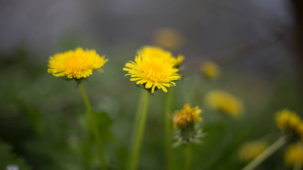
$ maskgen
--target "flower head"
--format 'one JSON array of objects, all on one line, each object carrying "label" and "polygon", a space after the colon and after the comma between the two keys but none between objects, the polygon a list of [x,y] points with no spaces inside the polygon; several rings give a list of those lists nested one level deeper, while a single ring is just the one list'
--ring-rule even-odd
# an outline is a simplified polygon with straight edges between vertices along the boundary
[{"label": "flower head", "polygon": [[123,67],[123,70],[128,72],[129,73],[125,75],[129,75],[133,78],[129,79],[132,81],[138,81],[135,83],[139,84],[143,84],[144,85],[146,89],[150,89],[152,93],[153,93],[155,89],[161,89],[165,92],[167,92],[166,86],[167,87],[169,87],[176,84],[172,81],[178,80],[181,78],[178,73],[179,69],[173,67],[172,63],[158,58],[146,57],[137,56],[135,59],[135,62],[131,61],[127,63],[126,64],[124,69]]},{"label": "flower head", "polygon": [[218,65],[212,62],[209,61],[204,63],[201,66],[201,71],[204,76],[210,79],[214,79],[219,77],[220,73],[220,69]]},{"label": "flower head", "polygon": [[239,117],[241,114],[243,110],[243,105],[241,101],[235,97],[228,93],[220,90],[214,90],[216,91],[212,91],[207,94],[206,99],[209,105],[214,109],[220,110],[224,112],[226,114],[235,117]]},{"label": "flower head", "polygon": [[96,52],[95,50],[83,50],[82,48],[78,48],[74,51],[69,51],[62,53],[55,54],[55,55],[51,57],[50,56],[48,68],[49,66],[48,73],[50,73],[54,75],[54,76],[59,77],[67,76],[67,78],[72,79],[72,78],[79,79],[86,78],[92,74],[93,70],[99,69],[100,70],[103,65],[108,61],[104,56],[100,57]]},{"label": "flower head", "polygon": [[283,133],[288,136],[289,139],[292,140],[298,140],[303,139],[303,125],[302,120],[298,117],[296,113],[288,110],[286,109],[285,109],[278,112],[277,111],[276,121],[277,125],[281,131]]},{"label": "flower head", "polygon": [[200,117],[201,109],[198,108],[200,107],[191,108],[189,104],[185,104],[182,110],[177,111],[173,116],[173,125],[175,130],[179,128],[186,128],[188,126],[192,126],[194,122],[202,121],[202,118]]},{"label": "flower head", "polygon": [[239,154],[239,158],[242,160],[247,162],[252,160],[262,153],[268,146],[267,142],[263,141],[250,141],[245,143],[240,147]]},{"label": "flower head", "polygon": [[181,64],[184,59],[184,56],[180,55],[176,58],[169,52],[157,47],[147,46],[146,46],[142,48],[137,52],[139,56],[141,56],[143,58],[153,58],[165,61],[166,62],[171,62],[174,67],[178,68],[180,64]]},{"label": "flower head", "polygon": [[185,38],[183,34],[179,31],[175,29],[166,27],[167,28],[160,28],[155,31],[153,39],[154,39],[154,43],[159,46],[165,48],[169,49],[174,50],[181,48],[184,44]]},{"label": "flower head", "polygon": [[286,165],[290,166],[294,166],[295,162],[296,164],[297,159],[299,159],[301,163],[302,161],[303,163],[303,148],[302,144],[294,144],[290,146],[287,150],[285,154],[285,161]]},{"label": "flower head", "polygon": [[176,141],[173,145],[173,147],[176,147],[182,144],[197,143],[201,143],[200,138],[204,136],[206,134],[202,133],[202,128],[199,128],[199,124],[197,122],[203,121],[202,120],[201,116],[200,118],[201,109],[198,107],[191,108],[189,104],[185,104],[182,110],[176,111],[172,117],[174,129],[175,129],[174,136],[176,140]]}]

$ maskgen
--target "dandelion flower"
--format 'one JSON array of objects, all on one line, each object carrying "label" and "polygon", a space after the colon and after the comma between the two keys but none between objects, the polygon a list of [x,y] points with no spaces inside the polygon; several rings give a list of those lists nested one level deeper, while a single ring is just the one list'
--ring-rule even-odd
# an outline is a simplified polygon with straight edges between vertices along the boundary
[{"label": "dandelion flower", "polygon": [[181,64],[184,59],[184,56],[180,55],[176,58],[168,51],[166,51],[160,48],[156,47],[148,46],[146,46],[142,48],[137,52],[139,56],[142,56],[144,58],[154,58],[162,60],[166,62],[168,62],[172,63],[174,67],[178,68],[180,64]]},{"label": "dandelion flower", "polygon": [[201,109],[198,108],[200,107],[191,108],[189,104],[185,104],[182,110],[176,112],[173,116],[173,125],[175,130],[179,128],[187,128],[185,127],[193,125],[194,122],[197,122],[202,121],[202,118],[200,117]]},{"label": "dandelion flower", "polygon": [[201,66],[201,71],[204,76],[210,79],[214,79],[218,78],[220,74],[220,70],[219,66],[215,63],[209,61],[204,63]]},{"label": "dandelion flower", "polygon": [[299,140],[303,139],[303,125],[302,121],[295,112],[290,111],[286,109],[277,112],[276,121],[277,125],[283,134],[284,134],[291,140]]},{"label": "dandelion flower", "polygon": [[48,68],[49,66],[48,73],[52,74],[57,77],[62,77],[67,76],[67,78],[72,79],[72,78],[79,79],[86,78],[92,74],[93,70],[97,69],[101,71],[101,67],[108,61],[105,57],[105,56],[100,57],[96,52],[95,50],[83,50],[82,48],[78,48],[74,51],[69,51],[62,53],[55,54],[55,55],[51,57],[50,56]]},{"label": "dandelion flower", "polygon": [[159,46],[165,48],[173,50],[176,50],[180,48],[184,45],[185,39],[184,35],[179,31],[173,28],[169,28],[168,27],[164,28],[160,28],[155,31],[153,38],[154,43]]},{"label": "dandelion flower", "polygon": [[228,93],[220,90],[214,90],[216,91],[212,91],[207,94],[206,99],[209,105],[214,109],[220,110],[221,111],[228,115],[235,117],[239,117],[242,113],[243,109],[243,105],[241,101],[235,97]]},{"label": "dandelion flower", "polygon": [[294,144],[290,146],[287,150],[285,154],[285,164],[291,167],[292,165],[293,167],[296,162],[298,158],[299,159],[301,163],[302,161],[303,163],[303,148],[302,144],[299,144],[299,147],[298,144]]},{"label": "dandelion flower", "polygon": [[132,81],[136,81],[136,84],[142,84],[144,85],[146,89],[150,89],[152,93],[157,89],[161,89],[165,92],[168,92],[167,91],[166,87],[175,86],[174,80],[178,80],[181,78],[178,73],[179,69],[173,67],[172,63],[163,61],[163,60],[155,58],[153,58],[137,56],[135,59],[135,62],[131,61],[127,63],[123,69],[123,70],[128,72],[129,73],[125,75],[129,75],[133,78],[129,79]]},{"label": "dandelion flower", "polygon": [[254,159],[264,151],[268,146],[267,142],[263,141],[250,141],[245,143],[240,147],[239,152],[239,158],[244,161],[247,162],[248,162]]},{"label": "dandelion flower", "polygon": [[173,147],[176,147],[182,144],[197,143],[201,143],[200,138],[206,135],[202,133],[202,129],[199,128],[199,124],[196,123],[202,121],[202,118],[200,117],[201,109],[198,107],[191,108],[189,104],[184,104],[183,109],[175,112],[172,118],[173,122],[173,126],[176,131],[174,133],[174,137],[176,141],[173,145]]}]

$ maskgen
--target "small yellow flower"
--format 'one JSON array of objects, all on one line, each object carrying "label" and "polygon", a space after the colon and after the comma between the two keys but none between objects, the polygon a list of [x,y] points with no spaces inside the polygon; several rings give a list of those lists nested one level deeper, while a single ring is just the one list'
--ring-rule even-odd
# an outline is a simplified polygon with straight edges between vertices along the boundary
[{"label": "small yellow flower", "polygon": [[290,146],[287,150],[285,154],[285,164],[291,167],[292,165],[293,167],[297,160],[298,158],[302,164],[303,160],[303,148],[302,144],[299,144],[299,147],[298,144],[294,144]]},{"label": "small yellow flower", "polygon": [[171,28],[160,28],[156,30],[154,34],[153,40],[156,45],[161,47],[173,50],[176,50],[180,48],[184,45],[185,39],[184,35],[179,31],[175,29]]},{"label": "small yellow flower", "polygon": [[252,160],[262,153],[268,146],[267,142],[263,141],[250,141],[245,143],[240,147],[239,154],[239,158],[244,161],[248,162]]},{"label": "small yellow flower", "polygon": [[52,74],[57,77],[61,77],[66,76],[70,79],[74,78],[77,79],[85,78],[91,75],[93,71],[94,70],[99,69],[101,72],[101,67],[109,60],[104,58],[106,57],[104,56],[100,57],[96,52],[95,50],[85,50],[85,52],[82,48],[78,48],[74,51],[69,51],[62,53],[55,54],[52,58],[50,56],[48,68],[49,66],[48,73]]},{"label": "small yellow flower", "polygon": [[290,139],[294,140],[298,140],[303,139],[303,125],[302,120],[298,117],[296,113],[288,110],[286,109],[285,109],[278,112],[277,111],[276,121],[277,125],[282,132],[283,133],[287,135]]},{"label": "small yellow flower", "polygon": [[193,125],[194,122],[202,121],[202,118],[200,117],[201,109],[198,108],[200,107],[191,108],[189,104],[185,104],[182,110],[178,111],[173,115],[173,125],[175,130],[177,130],[179,128],[186,128],[188,126]]},{"label": "small yellow flower", "polygon": [[204,76],[211,79],[215,79],[219,77],[220,73],[220,69],[218,65],[212,62],[209,61],[204,63],[201,66],[201,71]]},{"label": "small yellow flower", "polygon": [[166,62],[170,62],[172,63],[174,67],[178,68],[179,66],[182,62],[184,60],[184,56],[180,55],[176,58],[168,51],[166,51],[160,48],[156,47],[148,46],[146,46],[142,48],[137,52],[139,56],[146,58],[146,57],[150,58],[154,58],[162,60]]},{"label": "small yellow flower", "polygon": [[133,78],[129,79],[132,81],[138,81],[135,83],[139,84],[143,84],[144,85],[146,89],[151,89],[152,94],[153,93],[155,89],[161,89],[165,92],[167,92],[166,86],[167,87],[174,85],[175,87],[175,83],[172,81],[178,80],[181,78],[178,73],[179,69],[173,67],[172,63],[156,58],[144,57],[138,56],[135,58],[135,62],[131,61],[127,63],[126,64],[124,69],[123,67],[123,70],[128,72],[129,73],[125,76],[129,75]]},{"label": "small yellow flower", "polygon": [[206,99],[209,105],[214,109],[220,110],[222,111],[226,114],[235,117],[239,117],[242,113],[243,109],[243,105],[241,101],[235,97],[228,93],[220,90],[216,90],[212,91],[207,94]]}]

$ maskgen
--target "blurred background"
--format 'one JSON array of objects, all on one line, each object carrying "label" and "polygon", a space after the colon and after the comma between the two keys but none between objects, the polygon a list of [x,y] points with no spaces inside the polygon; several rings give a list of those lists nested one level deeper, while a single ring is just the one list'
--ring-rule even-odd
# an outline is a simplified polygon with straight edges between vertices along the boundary
[{"label": "blurred background", "polygon": [[[239,149],[245,142],[261,139],[271,144],[279,137],[274,120],[275,111],[285,108],[296,111],[300,116],[303,110],[302,102],[303,50],[302,46],[303,14],[303,4],[298,0],[247,0],[153,1],[117,0],[105,1],[85,0],[13,0],[0,2],[0,163],[0,170],[16,164],[21,170],[98,169],[98,161],[92,135],[90,131],[81,95],[75,81],[66,81],[62,78],[57,78],[47,73],[48,58],[56,53],[72,50],[78,47],[94,49],[101,55],[105,55],[110,61],[104,65],[104,73],[95,72],[84,84],[99,122],[107,157],[113,169],[124,169],[128,161],[130,138],[140,90],[131,82],[122,69],[127,61],[134,59],[137,50],[146,45],[155,45],[171,51],[176,56],[180,53],[186,57],[182,64],[183,78],[174,88],[173,110],[180,110],[186,102],[203,110],[203,130],[207,133],[202,144],[193,146],[193,169],[240,169],[247,163],[240,158]],[[139,169],[146,170],[164,169],[165,164],[164,145],[164,112],[165,94],[161,90],[151,97],[150,105],[141,153]],[[229,92],[243,102],[245,108],[240,120],[227,117],[217,119],[213,115],[219,115],[204,102],[205,95],[210,91],[218,89]],[[293,169],[284,163],[286,145],[262,164],[258,169]],[[204,61],[213,61],[220,67],[221,73],[219,79],[208,81],[201,75],[200,66]],[[183,169],[184,147],[179,147],[174,150],[174,160],[176,169]]]}]

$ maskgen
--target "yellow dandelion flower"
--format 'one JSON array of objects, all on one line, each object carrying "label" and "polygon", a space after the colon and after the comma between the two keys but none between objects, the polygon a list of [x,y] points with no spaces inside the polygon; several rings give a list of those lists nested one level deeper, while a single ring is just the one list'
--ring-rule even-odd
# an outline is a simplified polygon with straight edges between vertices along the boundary
[{"label": "yellow dandelion flower", "polygon": [[126,64],[124,69],[123,67],[123,70],[128,72],[129,73],[125,76],[129,75],[133,78],[129,79],[132,81],[138,81],[135,83],[139,84],[143,84],[144,85],[146,89],[151,89],[152,94],[153,93],[155,89],[161,89],[165,92],[167,92],[166,86],[167,87],[174,85],[175,87],[175,83],[172,81],[178,80],[181,78],[178,73],[179,69],[173,67],[172,63],[166,62],[162,60],[155,58],[153,58],[137,56],[135,59],[135,62],[131,61],[127,63]]},{"label": "yellow dandelion flower", "polygon": [[295,112],[290,111],[286,109],[282,110],[277,112],[276,121],[277,125],[282,132],[283,133],[287,135],[291,140],[296,140],[303,139],[303,125],[302,121]]},{"label": "yellow dandelion flower", "polygon": [[209,61],[204,63],[201,66],[201,71],[204,76],[208,78],[213,79],[218,78],[220,74],[220,70],[219,66],[215,63]]},{"label": "yellow dandelion flower", "polygon": [[290,146],[287,150],[285,154],[285,164],[291,167],[292,165],[293,167],[296,162],[298,158],[302,164],[303,160],[303,148],[302,144],[294,144]]},{"label": "yellow dandelion flower", "polygon": [[254,159],[259,155],[268,147],[268,143],[264,141],[250,141],[245,143],[240,147],[239,152],[239,158],[244,161],[247,162],[248,162]]},{"label": "yellow dandelion flower", "polygon": [[167,27],[165,28],[160,28],[155,31],[153,38],[154,44],[161,47],[173,50],[176,50],[180,48],[184,45],[185,39],[184,35],[179,31],[173,28],[169,28]]},{"label": "yellow dandelion flower", "polygon": [[184,60],[184,56],[180,55],[176,58],[168,51],[166,51],[160,48],[156,47],[148,46],[146,46],[142,48],[137,52],[139,56],[145,57],[152,58],[160,59],[164,61],[170,62],[172,63],[174,67],[179,67],[179,66],[182,62]]},{"label": "yellow dandelion flower", "polygon": [[66,76],[70,79],[74,78],[77,79],[85,78],[91,75],[93,71],[94,70],[99,69],[101,72],[101,67],[109,60],[104,58],[106,57],[104,56],[100,57],[96,52],[95,50],[83,50],[82,48],[78,48],[74,51],[69,51],[62,53],[55,54],[52,58],[50,56],[48,68],[49,66],[48,73],[52,74],[57,77],[61,77]]},{"label": "yellow dandelion flower", "polygon": [[243,109],[243,105],[241,101],[235,97],[228,93],[220,90],[216,90],[209,92],[206,97],[206,99],[209,105],[214,109],[220,110],[221,111],[228,115],[235,117],[239,117],[242,113]]},{"label": "yellow dandelion flower", "polygon": [[198,108],[200,107],[191,108],[189,104],[185,104],[182,110],[178,111],[173,115],[173,125],[175,130],[177,130],[179,128],[186,128],[188,126],[193,125],[194,122],[202,121],[202,118],[200,117],[201,109]]}]

